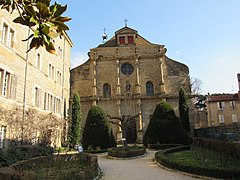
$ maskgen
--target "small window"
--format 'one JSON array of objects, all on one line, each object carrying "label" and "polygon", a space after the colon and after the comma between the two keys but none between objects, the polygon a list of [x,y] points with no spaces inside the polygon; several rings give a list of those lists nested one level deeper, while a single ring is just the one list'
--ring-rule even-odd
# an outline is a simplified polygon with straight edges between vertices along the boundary
[{"label": "small window", "polygon": [[218,110],[222,110],[225,106],[225,102],[217,102]]},{"label": "small window", "polygon": [[16,97],[17,81],[17,76],[9,73],[9,72],[6,71],[2,69],[0,69],[0,96],[3,96],[8,98],[15,99]]},{"label": "small window", "polygon": [[57,82],[60,86],[61,85],[61,81],[62,77],[60,76],[62,76],[60,71],[58,69],[57,74]]},{"label": "small window", "polygon": [[51,111],[51,96],[52,95],[48,94],[47,103],[47,110],[50,111]]},{"label": "small window", "polygon": [[50,99],[50,111],[53,111],[53,96],[51,94]]},{"label": "small window", "polygon": [[238,121],[237,116],[237,114],[232,114],[232,122],[236,123]]},{"label": "small window", "polygon": [[3,84],[4,76],[4,70],[0,69],[0,95],[2,95]]},{"label": "small window", "polygon": [[230,101],[230,105],[232,109],[236,109],[236,102],[234,101]]},{"label": "small window", "polygon": [[103,86],[103,96],[104,98],[108,98],[111,97],[111,86],[107,83],[106,82]]},{"label": "small window", "polygon": [[149,96],[154,96],[154,86],[152,82],[150,81],[149,80],[146,84],[146,95]]},{"label": "small window", "polygon": [[14,40],[14,30],[9,27],[6,23],[3,23],[2,32],[1,42],[7,46],[7,47],[12,48],[13,48]]},{"label": "small window", "polygon": [[61,112],[61,101],[58,97],[57,99],[56,110],[56,112],[60,114]]},{"label": "small window", "polygon": [[134,70],[133,65],[128,63],[124,63],[121,67],[121,70],[124,75],[131,75],[132,74]]},{"label": "small window", "polygon": [[119,44],[125,44],[125,36],[120,36],[119,39]]},{"label": "small window", "polygon": [[56,113],[57,103],[57,98],[55,96],[53,99],[53,112]]},{"label": "small window", "polygon": [[35,93],[34,91],[35,95],[35,106],[40,107],[40,92],[39,88],[35,87]]},{"label": "small window", "polygon": [[6,97],[8,96],[10,85],[9,87],[10,77],[10,73],[6,72],[4,76],[3,83],[3,88],[2,92],[3,90],[2,95]]},{"label": "small window", "polygon": [[44,110],[47,110],[47,93],[45,91],[44,96]]},{"label": "small window", "polygon": [[0,126],[0,148],[2,148],[4,144],[5,134],[6,134],[5,131],[6,128],[4,126]]},{"label": "small window", "polygon": [[7,45],[8,29],[8,27],[4,22],[2,30],[2,35],[1,42],[6,45]]},{"label": "small window", "polygon": [[128,36],[128,44],[133,44],[134,43],[133,36]]},{"label": "small window", "polygon": [[9,34],[8,47],[13,48],[14,40],[14,32],[11,28]]},{"label": "small window", "polygon": [[220,124],[224,124],[224,115],[219,115],[219,122]]}]

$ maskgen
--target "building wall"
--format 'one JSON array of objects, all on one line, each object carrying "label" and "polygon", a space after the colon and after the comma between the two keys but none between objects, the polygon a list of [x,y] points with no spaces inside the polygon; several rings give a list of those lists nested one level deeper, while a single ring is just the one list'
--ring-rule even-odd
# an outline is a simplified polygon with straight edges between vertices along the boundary
[{"label": "building wall", "polygon": [[[48,135],[51,134],[50,140],[54,145],[59,146],[61,142],[62,131],[65,124],[64,116],[67,117],[65,113],[69,107],[69,95],[70,85],[69,81],[70,77],[70,51],[72,43],[68,36],[66,34],[53,40],[54,42],[57,54],[53,55],[47,52],[44,48],[34,49],[26,53],[28,49],[27,42],[23,42],[22,40],[27,38],[30,32],[28,28],[12,22],[12,21],[17,15],[16,13],[10,14],[4,10],[0,10],[0,68],[1,72],[5,72],[10,73],[8,90],[9,94],[5,96],[3,93],[4,81],[3,75],[1,75],[0,81],[1,85],[0,102],[1,109],[0,116],[0,125],[5,127],[4,139],[21,139],[34,141],[42,136],[44,132],[48,132]],[[9,47],[8,44],[2,39],[5,35],[5,25],[13,31],[13,45]],[[24,119],[23,117],[23,104],[25,104],[25,108]],[[48,69],[51,63],[51,70]]]},{"label": "building wall", "polygon": [[[235,123],[238,123],[239,125],[240,119],[240,104],[239,100],[233,100],[236,103],[234,109],[231,104],[232,102],[232,100],[230,101],[222,101],[220,102],[224,102],[224,105],[225,104],[223,108],[219,108],[217,103],[221,101],[212,102],[208,102],[207,104],[208,118],[208,123],[209,127],[212,126],[218,126],[222,124],[227,125],[231,125]],[[224,123],[220,123],[219,116],[219,115],[223,115],[224,119]],[[233,122],[232,115],[233,114],[235,114],[237,117],[237,122]]]},{"label": "building wall", "polygon": [[[92,105],[98,105],[108,114],[112,116],[118,116],[129,115],[134,116],[140,114],[137,123],[138,141],[141,141],[142,135],[145,131],[149,122],[149,118],[153,112],[157,104],[162,100],[167,100],[177,111],[178,103],[178,93],[181,87],[183,87],[188,95],[190,92],[190,84],[188,67],[185,65],[170,59],[165,54],[167,49],[160,45],[152,44],[137,34],[133,44],[125,45],[117,45],[117,36],[126,33],[126,35],[137,33],[126,27],[121,30],[117,31],[114,37],[104,44],[90,50],[89,55],[89,60],[85,63],[71,70],[71,100],[76,92],[80,93],[81,98],[83,121],[86,120],[87,113]],[[128,63],[133,66],[133,73],[129,75],[125,75],[121,69],[123,64]],[[150,81],[154,84],[154,94],[151,96],[147,96],[146,91],[146,83]],[[104,98],[103,87],[106,82],[111,86],[111,96]],[[114,127],[115,136],[119,129]],[[129,92],[127,89],[127,84],[130,83]]]},{"label": "building wall", "polygon": [[199,110],[195,109],[192,113],[191,111],[191,115],[190,115],[192,120],[193,120],[194,129],[203,128],[207,128],[208,126],[208,122],[207,111],[205,110]]}]

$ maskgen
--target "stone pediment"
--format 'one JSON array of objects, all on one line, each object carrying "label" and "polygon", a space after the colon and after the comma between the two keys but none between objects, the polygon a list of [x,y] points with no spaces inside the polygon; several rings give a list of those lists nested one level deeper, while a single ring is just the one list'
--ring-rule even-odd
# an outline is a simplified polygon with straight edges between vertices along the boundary
[{"label": "stone pediment", "polygon": [[115,32],[115,35],[128,34],[136,34],[139,33],[135,30],[131,28],[127,27],[123,27],[123,28]]}]

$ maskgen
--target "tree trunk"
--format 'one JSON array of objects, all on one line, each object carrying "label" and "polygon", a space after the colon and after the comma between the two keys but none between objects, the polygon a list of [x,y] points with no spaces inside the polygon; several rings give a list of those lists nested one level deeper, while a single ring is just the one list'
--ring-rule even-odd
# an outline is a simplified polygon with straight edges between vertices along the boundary
[{"label": "tree trunk", "polygon": [[122,138],[124,139],[123,142],[123,149],[126,150],[128,146],[127,143],[126,137],[126,133],[125,128],[122,128],[122,132],[123,136]]}]

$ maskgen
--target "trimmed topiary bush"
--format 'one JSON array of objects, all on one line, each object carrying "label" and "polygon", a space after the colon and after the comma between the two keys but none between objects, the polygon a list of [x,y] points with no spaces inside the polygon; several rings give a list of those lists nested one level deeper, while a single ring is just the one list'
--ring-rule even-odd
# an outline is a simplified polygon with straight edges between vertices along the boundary
[{"label": "trimmed topiary bush", "polygon": [[161,101],[158,105],[157,105],[151,118],[147,129],[143,139],[145,147],[146,145],[146,148],[148,144],[158,144],[156,143],[163,144],[190,144],[191,141],[189,136],[184,130],[181,125],[179,120],[175,114],[175,113],[172,107],[166,102]]},{"label": "trimmed topiary bush", "polygon": [[113,157],[122,158],[126,158],[140,156],[144,155],[146,152],[146,147],[144,146],[128,146],[127,148],[121,147],[109,148],[108,151],[108,156]]},{"label": "trimmed topiary bush", "polygon": [[89,110],[85,126],[83,133],[82,141],[82,145],[85,150],[94,149],[92,150],[101,149],[107,149],[107,148],[116,146],[116,143],[111,134],[111,130],[110,125],[107,120],[105,114],[102,109],[97,106],[94,106]]},{"label": "trimmed topiary bush", "polygon": [[80,141],[81,119],[81,111],[80,98],[77,92],[74,96],[73,101],[72,109],[71,126],[69,132],[69,137],[68,137],[70,145],[73,147],[75,147],[73,146],[80,143]]}]

